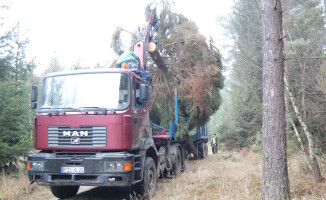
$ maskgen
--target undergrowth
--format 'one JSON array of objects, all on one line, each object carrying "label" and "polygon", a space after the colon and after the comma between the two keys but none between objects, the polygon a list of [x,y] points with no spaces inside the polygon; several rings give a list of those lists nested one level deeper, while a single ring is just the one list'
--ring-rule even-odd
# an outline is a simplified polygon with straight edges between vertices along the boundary
[{"label": "undergrowth", "polygon": [[[202,200],[231,199],[261,199],[261,186],[262,164],[261,154],[254,153],[249,149],[243,149],[238,152],[220,152],[214,155],[210,155],[203,160],[197,160],[189,161],[188,169],[177,178],[169,179],[159,179],[157,190],[153,200],[161,200],[172,199],[178,200],[191,199]],[[293,154],[288,154],[288,162],[290,185],[291,195],[292,199],[326,199],[326,182],[318,183],[314,182],[313,178],[309,170],[302,154],[297,153]],[[45,187],[34,184],[30,185],[25,171],[8,175],[1,174],[0,179],[0,199],[5,200],[13,200],[20,199],[25,200],[52,199],[53,197],[50,191]],[[326,174],[326,167],[321,158],[320,165],[324,178]],[[86,197],[84,199],[96,199],[98,198]],[[107,196],[104,198],[98,196],[100,199],[107,199]],[[132,199],[138,199],[134,195]]]},{"label": "undergrowth", "polygon": [[28,200],[35,199],[33,200],[42,199],[48,199],[49,196],[50,198],[50,192],[46,187],[35,185],[37,184],[30,184],[29,179],[28,181],[27,173],[25,170],[21,170],[20,172],[8,174],[2,173],[1,177],[0,178],[0,199],[3,200]]}]

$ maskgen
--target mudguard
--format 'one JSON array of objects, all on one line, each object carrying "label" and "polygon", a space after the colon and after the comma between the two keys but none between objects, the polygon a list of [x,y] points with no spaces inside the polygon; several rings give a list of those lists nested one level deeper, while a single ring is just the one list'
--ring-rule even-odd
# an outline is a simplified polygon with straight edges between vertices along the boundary
[{"label": "mudguard", "polygon": [[155,144],[153,138],[142,138],[140,142],[140,150],[146,150],[152,147],[155,149],[155,150],[157,154],[157,148],[156,150]]}]

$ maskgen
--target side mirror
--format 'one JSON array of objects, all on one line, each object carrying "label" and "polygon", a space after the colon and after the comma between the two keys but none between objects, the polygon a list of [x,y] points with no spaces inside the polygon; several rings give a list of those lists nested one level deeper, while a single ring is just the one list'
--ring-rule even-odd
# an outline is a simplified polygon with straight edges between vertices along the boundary
[{"label": "side mirror", "polygon": [[38,87],[36,86],[32,86],[31,97],[31,107],[32,109],[36,109],[37,107],[37,101],[38,91]]},{"label": "side mirror", "polygon": [[148,102],[149,100],[149,86],[146,84],[140,84],[140,102]]}]

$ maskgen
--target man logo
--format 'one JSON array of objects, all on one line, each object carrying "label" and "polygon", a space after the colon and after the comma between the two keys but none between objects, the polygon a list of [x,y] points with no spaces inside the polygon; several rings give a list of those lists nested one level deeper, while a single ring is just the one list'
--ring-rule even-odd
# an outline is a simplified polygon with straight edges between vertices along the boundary
[{"label": "man logo", "polygon": [[71,144],[80,144],[80,138],[71,138]]},{"label": "man logo", "polygon": [[80,132],[76,131],[63,131],[63,136],[79,137],[84,137],[88,136],[88,131],[78,131]]}]

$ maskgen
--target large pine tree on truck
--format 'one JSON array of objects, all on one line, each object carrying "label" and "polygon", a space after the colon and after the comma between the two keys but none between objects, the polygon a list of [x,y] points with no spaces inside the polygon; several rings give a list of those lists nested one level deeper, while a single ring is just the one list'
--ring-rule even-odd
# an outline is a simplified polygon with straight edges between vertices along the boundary
[{"label": "large pine tree on truck", "polygon": [[[174,102],[173,98],[175,87],[178,92],[179,112],[179,124],[181,125],[177,136],[181,137],[185,136],[187,131],[199,126],[203,125],[208,121],[210,116],[218,109],[221,103],[222,99],[220,95],[220,91],[224,86],[224,78],[222,74],[223,67],[220,54],[214,43],[212,38],[208,39],[208,45],[205,37],[199,33],[198,29],[194,22],[188,19],[180,13],[173,11],[171,5],[164,1],[158,3],[154,2],[148,5],[145,11],[146,17],[153,15],[154,25],[151,31],[153,36],[149,42],[149,46],[148,50],[150,57],[148,59],[148,69],[153,75],[153,92],[151,95],[152,100],[150,108],[150,116],[154,123],[161,125],[166,127],[174,112],[173,107]],[[117,52],[123,46],[121,42],[121,34],[126,30],[118,28],[112,37],[112,45]],[[138,36],[134,34],[133,41]],[[165,107],[171,108],[166,111]]]}]

